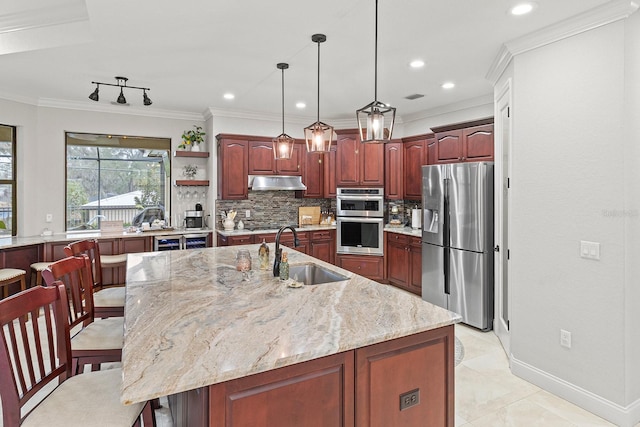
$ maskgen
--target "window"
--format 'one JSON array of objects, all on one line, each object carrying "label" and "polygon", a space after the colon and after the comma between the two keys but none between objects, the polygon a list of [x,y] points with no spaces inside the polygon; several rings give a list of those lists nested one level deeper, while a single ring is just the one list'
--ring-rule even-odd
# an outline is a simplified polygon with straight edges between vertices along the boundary
[{"label": "window", "polygon": [[[66,137],[67,167],[66,192],[66,227],[68,231],[76,230],[99,229],[102,221],[122,221],[124,226],[140,226],[142,222],[151,222],[164,219],[167,206],[170,199],[170,139],[87,134],[67,132]],[[169,211],[165,216],[169,219]]]},{"label": "window", "polygon": [[16,220],[17,216],[16,207],[16,127],[4,125],[0,125],[0,235],[15,235],[17,228]]}]

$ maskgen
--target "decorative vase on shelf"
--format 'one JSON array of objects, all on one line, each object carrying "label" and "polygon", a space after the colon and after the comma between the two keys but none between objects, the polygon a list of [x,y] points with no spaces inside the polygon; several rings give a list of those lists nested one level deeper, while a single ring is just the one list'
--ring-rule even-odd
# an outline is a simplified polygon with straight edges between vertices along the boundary
[{"label": "decorative vase on shelf", "polygon": [[195,152],[199,152],[201,151],[200,148],[200,144],[193,144],[191,150],[191,151]]},{"label": "decorative vase on shelf", "polygon": [[227,218],[223,221],[223,226],[225,231],[231,231],[234,229],[235,225],[233,219]]}]

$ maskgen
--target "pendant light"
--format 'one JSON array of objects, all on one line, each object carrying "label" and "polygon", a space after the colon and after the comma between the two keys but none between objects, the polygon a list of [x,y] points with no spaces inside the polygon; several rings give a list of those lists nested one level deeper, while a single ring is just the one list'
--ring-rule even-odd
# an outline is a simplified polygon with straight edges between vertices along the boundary
[{"label": "pendant light", "polygon": [[278,63],[276,67],[282,71],[282,134],[273,139],[273,152],[275,160],[282,159],[290,159],[293,151],[295,140],[284,132],[284,111],[285,107],[284,88],[284,70],[290,66],[286,63]]},{"label": "pendant light", "polygon": [[317,43],[318,47],[318,67],[317,90],[318,99],[317,110],[317,121],[304,129],[306,144],[308,152],[329,152],[334,135],[334,128],[320,121],[319,117],[320,91],[320,44],[326,41],[326,36],[323,34],[314,34],[311,38],[313,42]]},{"label": "pendant light", "polygon": [[378,101],[377,94],[377,52],[378,30],[378,0],[375,0],[375,62],[374,85],[374,101],[360,109],[356,110],[356,115],[362,144],[363,143],[387,143],[391,138],[395,120],[396,108],[390,106]]}]

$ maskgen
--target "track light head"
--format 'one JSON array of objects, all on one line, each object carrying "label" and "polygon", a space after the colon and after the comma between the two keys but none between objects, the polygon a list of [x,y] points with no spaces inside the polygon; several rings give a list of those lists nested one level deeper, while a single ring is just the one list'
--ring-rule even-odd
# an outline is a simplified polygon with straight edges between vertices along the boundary
[{"label": "track light head", "polygon": [[147,89],[143,90],[143,103],[146,107],[147,106],[152,104],[152,102],[149,97],[148,97],[146,93],[146,90]]},{"label": "track light head", "polygon": [[121,87],[121,91],[120,94],[117,99],[117,103],[120,104],[126,104],[127,102],[125,97],[123,93],[123,89]]},{"label": "track light head", "polygon": [[97,102],[98,100],[99,102],[99,85],[97,85],[96,88],[93,93],[89,95],[89,99],[90,99]]}]

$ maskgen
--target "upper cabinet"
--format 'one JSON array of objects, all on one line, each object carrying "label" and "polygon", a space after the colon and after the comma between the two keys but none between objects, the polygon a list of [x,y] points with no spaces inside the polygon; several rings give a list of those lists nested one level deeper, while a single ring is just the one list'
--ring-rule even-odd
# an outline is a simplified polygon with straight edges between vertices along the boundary
[{"label": "upper cabinet", "polygon": [[385,176],[384,195],[387,200],[403,200],[403,184],[404,180],[403,167],[403,144],[400,142],[392,142],[384,144],[385,156]]},{"label": "upper cabinet", "polygon": [[420,135],[403,139],[404,144],[404,178],[403,193],[404,199],[411,200],[421,200],[422,196],[422,166],[428,164],[428,148],[429,144],[435,141],[435,137],[432,133],[427,135]]},{"label": "upper cabinet", "polygon": [[218,162],[218,198],[230,200],[233,199],[247,199],[248,195],[248,163],[249,145],[248,141],[245,137],[234,135],[217,135]]},{"label": "upper cabinet", "polygon": [[335,171],[337,187],[380,186],[384,186],[384,144],[361,144],[357,130],[344,131],[338,131]]},{"label": "upper cabinet", "polygon": [[484,161],[494,161],[494,139],[493,118],[458,124],[431,129],[435,131],[435,142],[433,158],[429,158],[429,164]]},{"label": "upper cabinet", "polygon": [[263,140],[249,140],[249,154],[248,175],[302,175],[302,156],[304,145],[298,143],[294,144],[292,155],[290,159],[275,159],[273,153],[273,147],[271,139]]}]

